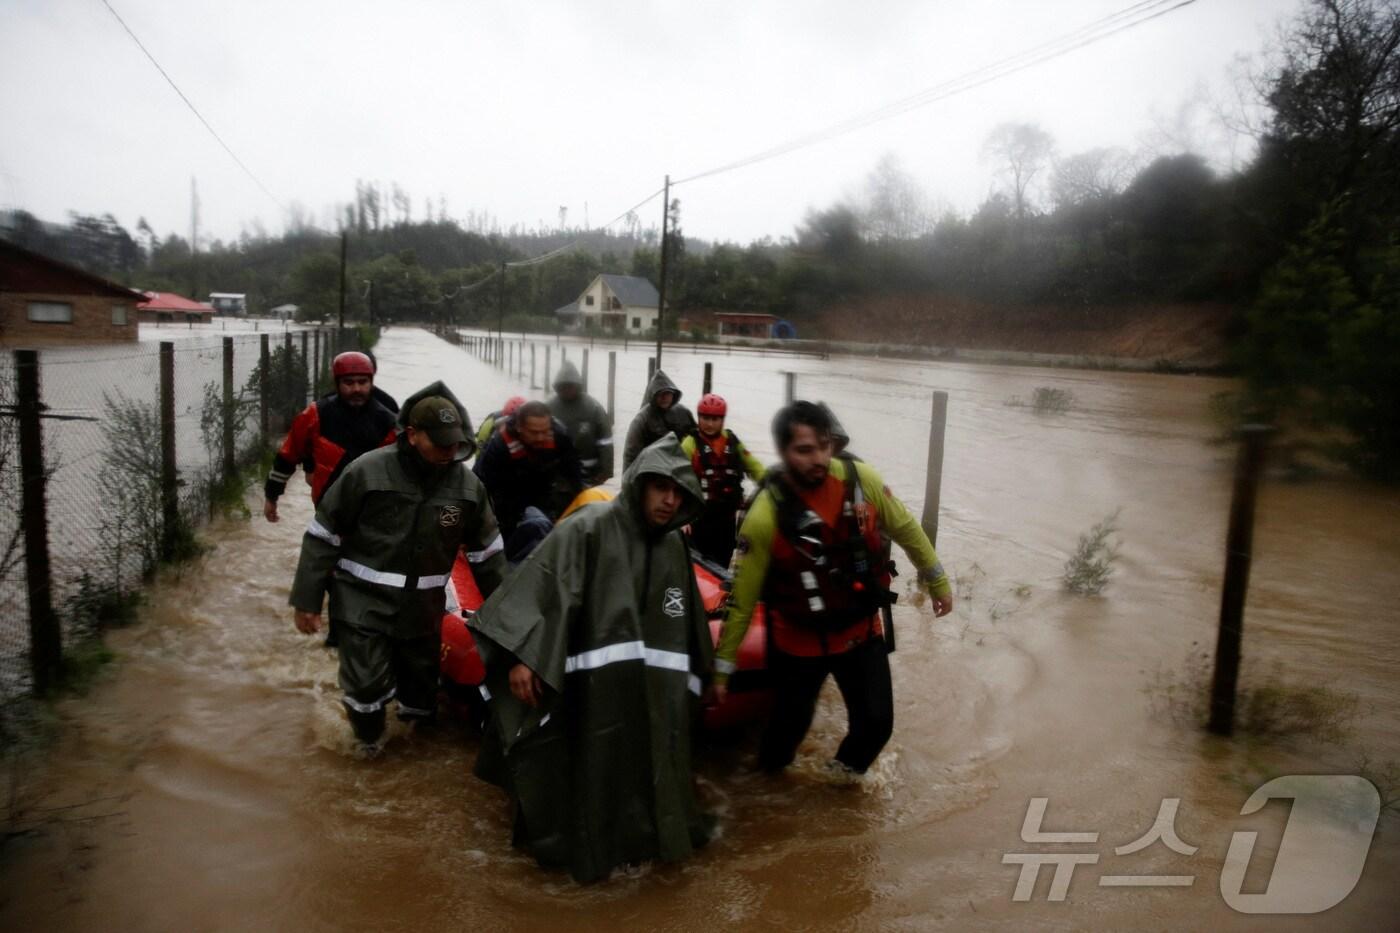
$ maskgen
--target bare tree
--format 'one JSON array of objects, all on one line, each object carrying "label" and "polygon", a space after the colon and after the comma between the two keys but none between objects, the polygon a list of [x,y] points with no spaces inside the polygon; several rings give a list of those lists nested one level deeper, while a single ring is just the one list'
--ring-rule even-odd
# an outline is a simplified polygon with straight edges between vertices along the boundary
[{"label": "bare tree", "polygon": [[1009,185],[1015,215],[1018,221],[1023,220],[1032,205],[1032,185],[1050,163],[1055,147],[1053,137],[1037,125],[1028,123],[1002,123],[989,134],[983,146],[983,157],[996,163],[998,172],[1005,178]]},{"label": "bare tree", "polygon": [[861,211],[863,223],[869,235],[880,240],[901,240],[910,239],[926,233],[931,225],[928,198],[913,177],[906,171],[893,153],[886,153],[867,177],[864,204]]},{"label": "bare tree", "polygon": [[1049,184],[1051,200],[1057,209],[1098,201],[1120,193],[1130,179],[1133,169],[1133,160],[1126,151],[1118,148],[1096,148],[1055,161]]}]

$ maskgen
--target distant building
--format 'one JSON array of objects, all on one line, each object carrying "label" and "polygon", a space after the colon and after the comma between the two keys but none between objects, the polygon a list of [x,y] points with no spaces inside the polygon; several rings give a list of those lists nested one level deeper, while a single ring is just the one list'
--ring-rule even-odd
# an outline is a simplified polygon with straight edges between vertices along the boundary
[{"label": "distant building", "polygon": [[789,339],[796,336],[795,328],[789,323],[771,314],[736,312],[716,312],[714,316],[717,324],[717,335],[722,338],[727,337],[767,339]]},{"label": "distant building", "polygon": [[288,303],[274,307],[268,312],[270,317],[282,320],[294,320],[299,311],[299,305]]},{"label": "distant building", "polygon": [[136,305],[145,299],[144,294],[63,263],[0,240],[0,346],[17,347],[132,342],[138,339]]},{"label": "distant building", "polygon": [[220,315],[245,316],[247,311],[246,293],[210,293],[210,302],[215,313]]},{"label": "distant building", "polygon": [[611,332],[640,333],[656,329],[660,296],[652,283],[645,278],[612,274],[599,274],[582,293],[576,302],[559,308],[555,312],[565,326]]},{"label": "distant building", "polygon": [[139,320],[143,323],[190,323],[207,324],[211,322],[214,311],[209,305],[197,302],[175,293],[148,291],[144,293],[147,299],[138,305]]}]

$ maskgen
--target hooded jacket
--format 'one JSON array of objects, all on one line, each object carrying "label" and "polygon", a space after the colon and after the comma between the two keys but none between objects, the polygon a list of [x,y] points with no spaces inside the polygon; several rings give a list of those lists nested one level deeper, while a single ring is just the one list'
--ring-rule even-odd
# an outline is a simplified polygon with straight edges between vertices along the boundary
[{"label": "hooded jacket", "polygon": [[516,415],[503,421],[484,446],[473,469],[486,488],[502,531],[509,539],[528,507],[536,507],[553,522],[584,487],[584,473],[572,441],[564,425],[556,419],[552,419],[552,441],[546,448],[528,449],[516,437]]},{"label": "hooded jacket", "polygon": [[[561,522],[469,623],[488,668],[484,693],[490,700],[490,722],[476,774],[504,787],[518,804],[517,838],[542,864],[569,868],[580,882],[601,879],[622,862],[682,859],[707,840],[709,827],[692,792],[691,729],[712,657],[712,642],[681,527],[699,515],[702,504],[698,482],[676,439],[668,437],[644,449],[624,475],[619,496],[611,502],[589,504]],[[650,528],[641,510],[645,475],[672,477],[683,492],[682,506],[664,530]],[[517,660],[531,668],[546,686],[540,708],[525,706],[509,691],[508,672]]]},{"label": "hooded jacket", "polygon": [[[602,405],[595,399],[583,391],[583,382],[579,371],[572,362],[564,361],[554,382],[555,395],[548,403],[554,417],[564,425],[572,439],[583,470],[585,482],[589,485],[599,485],[614,476],[614,457],[611,419]],[[572,401],[566,401],[558,393],[560,388],[571,385],[579,387],[579,395]]]},{"label": "hooded jacket", "polygon": [[[631,422],[627,435],[622,468],[627,469],[642,449],[669,433],[674,433],[679,441],[697,430],[697,424],[690,410],[679,403],[683,393],[662,370],[657,369],[647,388],[644,405]],[[662,392],[673,392],[676,398],[670,409],[663,410],[656,406],[655,397]]]},{"label": "hooded jacket", "polygon": [[[306,532],[289,602],[297,610],[319,612],[328,592],[331,618],[400,638],[420,636],[437,630],[445,607],[445,586],[458,550],[465,549],[481,592],[490,594],[499,583],[504,569],[503,543],[484,488],[463,461],[470,454],[471,440],[461,445],[457,460],[442,468],[429,467],[401,432],[394,445],[369,452],[353,462],[324,496]],[[468,439],[471,426],[465,409],[443,382],[435,382],[406,400],[398,418],[402,427],[417,400],[436,394],[447,398],[457,407]]]}]

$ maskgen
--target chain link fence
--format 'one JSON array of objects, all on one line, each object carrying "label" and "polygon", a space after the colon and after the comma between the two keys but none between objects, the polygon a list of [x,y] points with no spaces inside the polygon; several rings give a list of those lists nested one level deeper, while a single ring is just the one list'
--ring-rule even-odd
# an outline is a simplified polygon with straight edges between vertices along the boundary
[{"label": "chain link fence", "polygon": [[279,442],[296,413],[314,398],[333,390],[329,362],[340,351],[360,348],[373,337],[357,329],[312,329],[274,333],[208,336],[138,344],[8,351],[0,355],[0,494],[9,506],[0,516],[0,705],[56,686],[74,649],[131,618],[143,587],[160,565],[194,557],[201,549],[194,530],[221,511],[246,511],[244,492],[271,446]]}]

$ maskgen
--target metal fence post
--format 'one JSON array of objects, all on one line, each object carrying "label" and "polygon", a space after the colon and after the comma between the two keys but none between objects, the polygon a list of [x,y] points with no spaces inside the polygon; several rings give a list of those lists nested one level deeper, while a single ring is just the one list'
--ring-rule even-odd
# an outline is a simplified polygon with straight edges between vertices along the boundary
[{"label": "metal fence post", "polygon": [[943,467],[948,395],[945,391],[935,391],[933,395],[927,459],[926,488],[921,524],[930,541],[936,545],[941,497],[941,477]]},{"label": "metal fence post", "polygon": [[268,446],[270,433],[269,412],[270,367],[271,366],[269,340],[269,334],[260,334],[260,364],[258,381],[259,403],[259,426],[262,446]]},{"label": "metal fence post", "polygon": [[234,341],[232,337],[224,337],[222,341],[223,345],[223,372],[222,419],[223,473],[224,482],[230,484],[234,481],[236,472],[235,455],[234,400]]},{"label": "metal fence post", "polygon": [[616,357],[616,351],[609,351],[608,381],[607,392],[607,409],[610,421],[615,421],[615,403]]},{"label": "metal fence post", "polygon": [[1251,563],[1253,530],[1259,478],[1263,467],[1270,428],[1262,425],[1245,425],[1241,431],[1241,446],[1236,467],[1226,543],[1226,560],[1208,727],[1211,732],[1225,736],[1232,735],[1242,640],[1242,624]]},{"label": "metal fence post", "polygon": [[164,560],[171,560],[175,554],[176,532],[179,522],[175,422],[174,342],[161,342],[159,347],[160,377],[160,396],[161,468],[162,534],[161,553]]},{"label": "metal fence post", "polygon": [[16,372],[16,405],[21,483],[21,518],[24,541],[24,560],[29,616],[30,658],[34,692],[41,695],[57,684],[61,675],[62,653],[61,626],[53,607],[46,493],[46,475],[43,450],[39,354],[34,350],[16,350],[15,354]]}]

